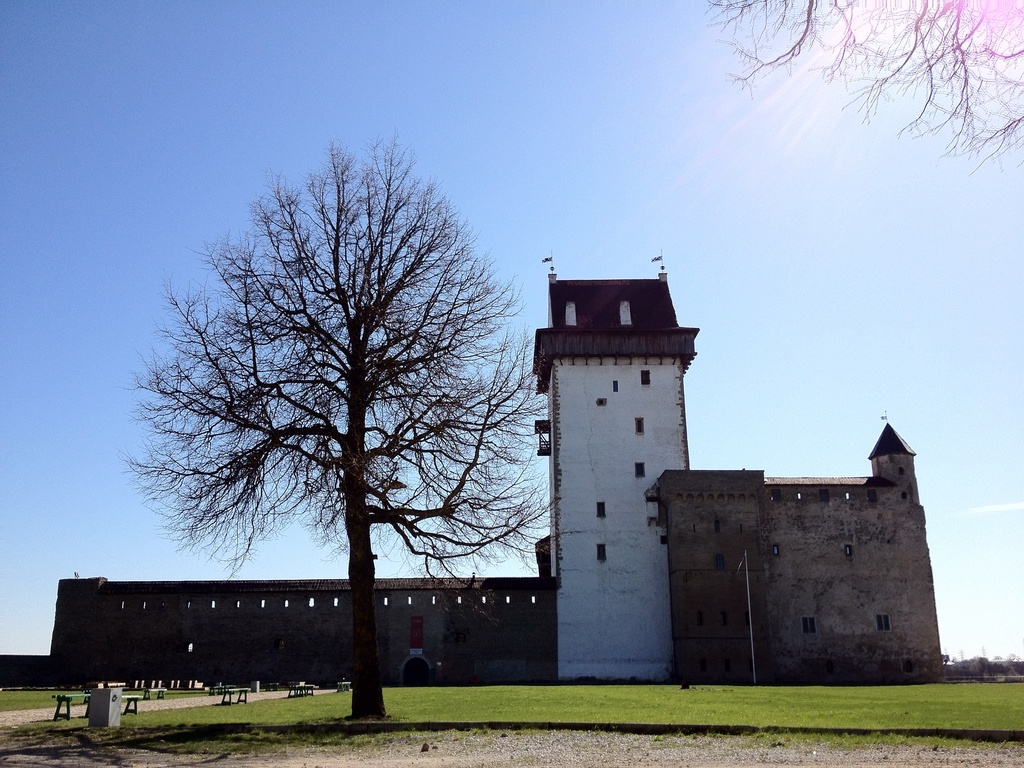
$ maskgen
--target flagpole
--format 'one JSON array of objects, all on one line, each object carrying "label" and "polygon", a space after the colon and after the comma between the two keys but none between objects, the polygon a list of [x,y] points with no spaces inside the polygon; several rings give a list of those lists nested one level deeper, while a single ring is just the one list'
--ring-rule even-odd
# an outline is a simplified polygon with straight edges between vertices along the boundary
[{"label": "flagpole", "polygon": [[746,580],[746,585],[748,609],[747,613],[748,617],[751,651],[751,666],[753,674],[753,684],[757,685],[756,668],[756,663],[754,653],[753,618],[751,607],[751,602],[749,580],[749,570],[747,562],[747,550],[744,550],[744,565]]}]

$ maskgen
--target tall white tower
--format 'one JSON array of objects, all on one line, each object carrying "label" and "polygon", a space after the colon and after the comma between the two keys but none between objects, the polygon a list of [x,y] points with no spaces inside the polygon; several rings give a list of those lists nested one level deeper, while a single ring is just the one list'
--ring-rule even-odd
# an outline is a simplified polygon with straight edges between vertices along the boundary
[{"label": "tall white tower", "polygon": [[673,668],[668,569],[664,524],[651,488],[665,469],[689,469],[683,382],[684,374],[695,355],[694,340],[699,329],[678,327],[665,272],[656,280],[558,280],[555,274],[549,275],[549,327],[537,331],[534,357],[539,392],[548,394],[549,420],[537,424],[542,454],[549,454],[552,570],[558,581],[558,660],[560,680],[581,678],[667,680]]}]

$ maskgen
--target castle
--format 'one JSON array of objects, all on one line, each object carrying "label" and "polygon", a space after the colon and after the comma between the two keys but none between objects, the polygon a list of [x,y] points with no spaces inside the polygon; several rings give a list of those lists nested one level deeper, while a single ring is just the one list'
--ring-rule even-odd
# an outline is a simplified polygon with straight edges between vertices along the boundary
[{"label": "castle", "polygon": [[[678,326],[665,272],[650,280],[549,280],[549,327],[537,330],[534,362],[538,392],[548,396],[549,418],[537,422],[538,454],[548,458],[551,501],[550,535],[538,543],[538,576],[463,580],[381,579],[376,583],[378,636],[384,682],[393,685],[603,680],[680,681],[692,683],[896,683],[941,681],[942,673],[931,567],[914,467],[914,452],[887,423],[870,455],[870,476],[772,478],[752,470],[690,470],[683,377],[694,358],[698,329]],[[56,683],[95,679],[338,681],[351,673],[351,634],[348,583],[336,581],[114,582],[96,578],[60,581],[48,671]]]}]

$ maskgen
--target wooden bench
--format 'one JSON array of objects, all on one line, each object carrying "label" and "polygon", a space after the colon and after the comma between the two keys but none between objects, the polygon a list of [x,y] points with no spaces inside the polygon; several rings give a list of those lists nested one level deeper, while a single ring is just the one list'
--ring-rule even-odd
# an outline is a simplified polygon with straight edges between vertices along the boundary
[{"label": "wooden bench", "polygon": [[122,714],[126,715],[130,712],[134,714],[138,714],[138,702],[145,697],[142,695],[122,695],[122,699],[126,705]]},{"label": "wooden bench", "polygon": [[351,683],[348,681],[341,681],[337,683],[337,692],[347,692],[351,691]]},{"label": "wooden bench", "polygon": [[222,700],[221,704],[230,705],[233,703],[247,703],[247,696],[250,691],[249,687],[238,687],[220,686],[222,689]]},{"label": "wooden bench", "polygon": [[223,684],[210,685],[208,692],[208,695],[212,696],[217,695],[222,695],[225,690],[229,687]]},{"label": "wooden bench", "polygon": [[151,700],[154,693],[156,699],[165,699],[166,697],[167,688],[163,687],[145,687],[143,691],[142,698],[144,700]]},{"label": "wooden bench", "polygon": [[314,694],[315,685],[302,683],[298,684],[290,684],[289,689],[288,698],[302,697],[315,695]]},{"label": "wooden bench", "polygon": [[[53,719],[55,721],[61,718],[71,720],[71,713],[70,711],[72,703],[80,701],[86,705],[85,717],[89,715],[89,706],[91,697],[91,693],[68,693],[64,694],[54,694],[52,698],[56,699],[57,703]],[[61,710],[62,706],[66,706],[66,710],[63,714]]]}]

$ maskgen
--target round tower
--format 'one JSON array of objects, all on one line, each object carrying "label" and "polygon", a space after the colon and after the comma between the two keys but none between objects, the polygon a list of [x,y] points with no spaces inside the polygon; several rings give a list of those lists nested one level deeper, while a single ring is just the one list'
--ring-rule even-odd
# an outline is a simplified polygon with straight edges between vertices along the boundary
[{"label": "round tower", "polygon": [[869,457],[873,476],[886,479],[894,483],[900,490],[904,498],[916,504],[919,500],[914,462],[915,453],[887,422]]}]

